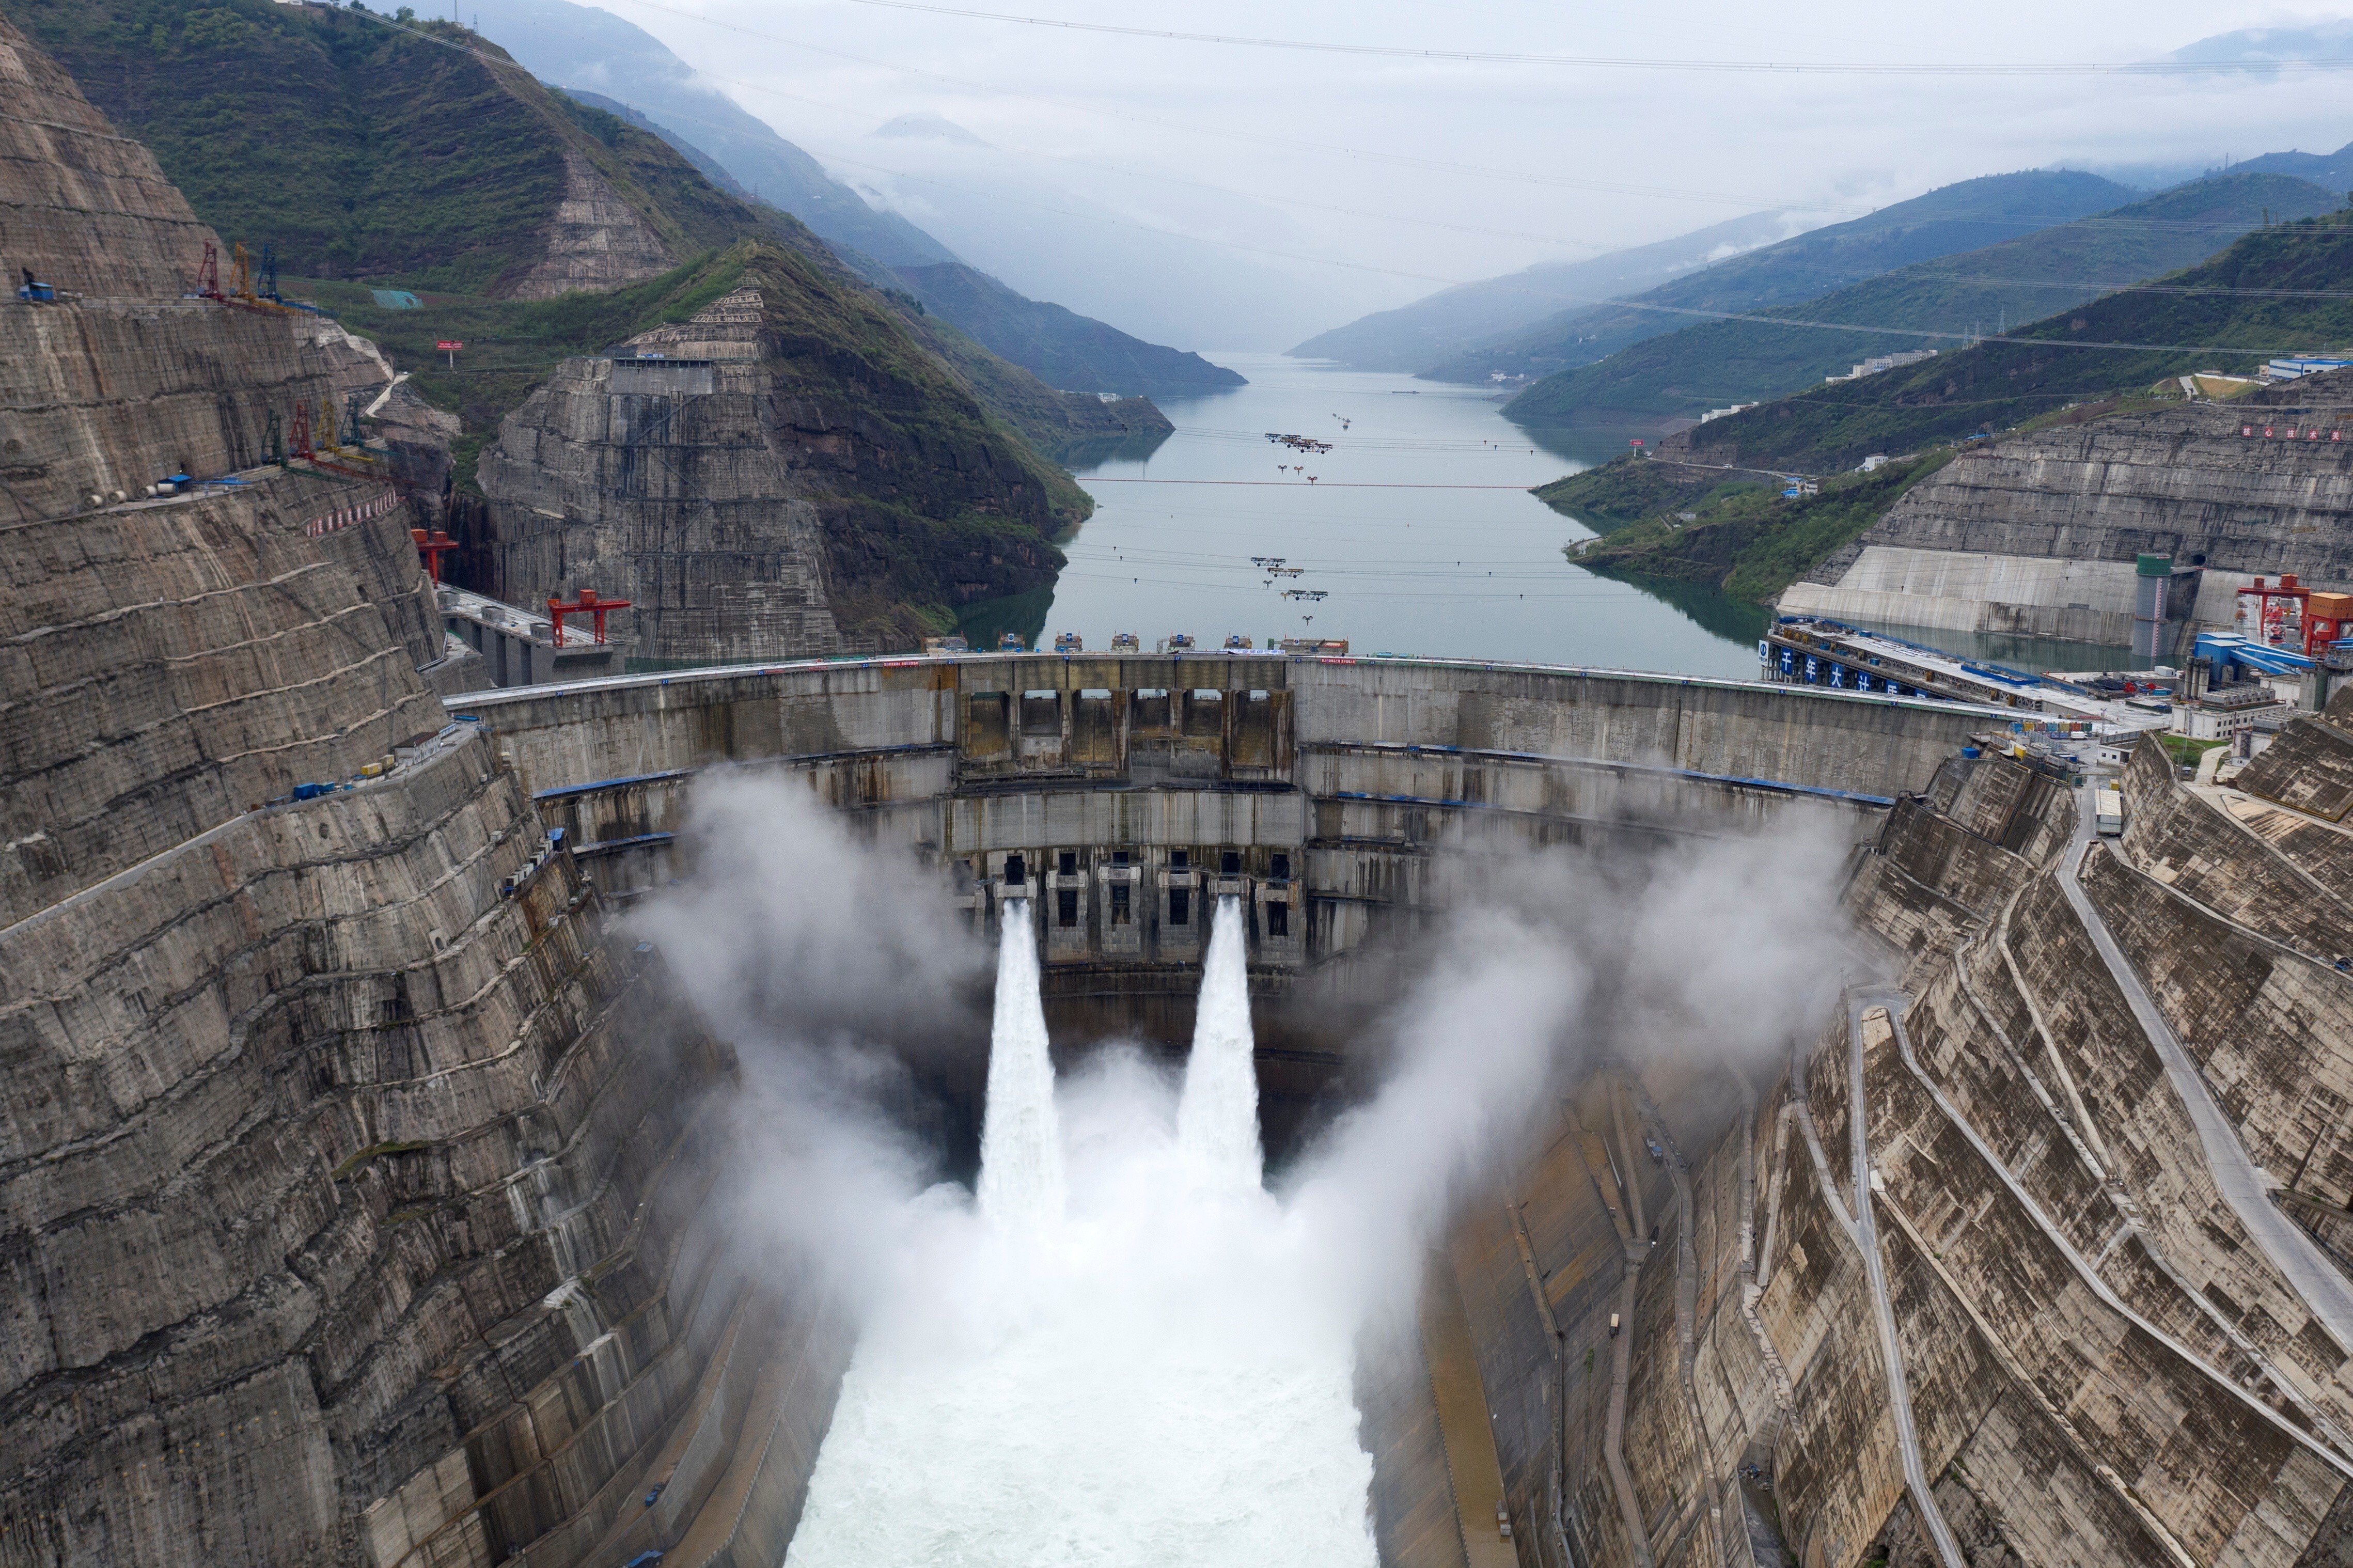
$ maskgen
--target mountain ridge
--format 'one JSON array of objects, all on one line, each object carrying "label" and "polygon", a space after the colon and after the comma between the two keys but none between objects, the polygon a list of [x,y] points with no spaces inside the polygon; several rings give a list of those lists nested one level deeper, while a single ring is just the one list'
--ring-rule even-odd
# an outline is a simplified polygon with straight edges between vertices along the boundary
[{"label": "mountain ridge", "polygon": [[1541,262],[1504,276],[1450,287],[1403,306],[1372,313],[1309,338],[1288,352],[1295,357],[1330,359],[1352,369],[1414,373],[1452,353],[1509,334],[1597,295],[1611,296],[1651,286],[1723,258],[1719,251],[1749,249],[1788,237],[1788,214],[1768,210],[1711,226],[1665,240],[1614,251],[1583,261]]},{"label": "mountain ridge", "polygon": [[2299,218],[2328,211],[2338,200],[2316,184],[2285,174],[2236,172],[1989,247],[1911,265],[1799,304],[1767,308],[1755,315],[1799,321],[1857,321],[1852,333],[1756,319],[1699,322],[1637,343],[1593,364],[1559,373],[1528,387],[1508,405],[1506,416],[1525,427],[1667,427],[1675,420],[1694,420],[1714,405],[1765,401],[1807,389],[1871,356],[1926,349],[1948,352],[1959,344],[1922,332],[1995,334],[2010,321],[2034,320],[2099,297],[2108,287],[2163,274],[2200,262],[2270,216]]},{"label": "mountain ridge", "polygon": [[1460,354],[1419,373],[1426,379],[1483,384],[1499,374],[1535,379],[1602,359],[1635,342],[1674,331],[1694,318],[1685,312],[1746,311],[1807,300],[1918,261],[1971,249],[2120,205],[2137,194],[2117,183],[2079,171],[2027,171],[1955,183],[1841,224],[1829,226],[1732,258],[1630,297],[1565,310],[1496,345]]}]

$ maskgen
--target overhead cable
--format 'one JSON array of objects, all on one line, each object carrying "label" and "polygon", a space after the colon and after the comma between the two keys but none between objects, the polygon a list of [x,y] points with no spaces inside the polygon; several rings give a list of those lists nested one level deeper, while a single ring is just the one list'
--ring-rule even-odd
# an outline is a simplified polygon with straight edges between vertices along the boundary
[{"label": "overhead cable", "polygon": [[1980,77],[2244,75],[2300,68],[2333,70],[2353,68],[2353,58],[2318,60],[2080,62],[1842,61],[1545,54],[1438,48],[1172,30],[1001,13],[934,4],[926,0],[851,0],[867,6],[1068,31],[1149,39],[1280,50],[1462,63],[1746,74],[1887,75]]}]

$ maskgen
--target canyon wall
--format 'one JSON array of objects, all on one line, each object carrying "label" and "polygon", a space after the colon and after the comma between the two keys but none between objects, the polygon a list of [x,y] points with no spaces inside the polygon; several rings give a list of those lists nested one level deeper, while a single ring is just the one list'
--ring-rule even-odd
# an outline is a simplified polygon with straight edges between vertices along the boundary
[{"label": "canyon wall", "polygon": [[[0,1562],[15,1564],[563,1563],[684,1544],[700,1563],[774,1563],[789,1533],[848,1350],[840,1312],[817,1289],[733,1238],[734,1058],[677,998],[655,956],[610,929],[599,898],[478,724],[451,722],[432,689],[446,645],[384,451],[253,468],[262,413],[379,364],[369,348],[296,315],[176,298],[185,205],[3,23],[0,67],[16,88],[0,136],[54,135],[46,157],[113,160],[62,199],[7,205],[10,243],[103,297],[0,304],[11,449],[0,550]],[[229,482],[153,500],[111,498],[181,463]]]},{"label": "canyon wall", "polygon": [[[1061,560],[1050,541],[1076,520],[1084,498],[998,426],[890,320],[821,277],[805,258],[771,247],[752,247],[737,286],[689,320],[631,339],[628,358],[570,360],[504,424],[480,460],[498,597],[525,603],[586,585],[635,606],[622,625],[638,658],[682,662],[772,659],[849,650],[907,647],[954,625],[955,606],[1048,584]],[[845,331],[818,331],[812,311],[839,311]]]},{"label": "canyon wall", "polygon": [[[1848,889],[1859,942],[1837,1017],[1775,1066],[1606,1065],[1565,1107],[1553,1145],[1471,1210],[1451,1248],[1472,1313],[1524,1563],[2266,1563],[2309,1568],[2353,1561],[2353,1355],[2348,1352],[2345,1100],[2353,1074],[2340,1035],[2353,984],[2335,964],[2334,888],[2346,887],[2344,836],[2263,796],[2180,783],[2152,742],[2133,759],[2126,837],[2086,849],[2068,793],[2001,759],[1954,763],[1891,814]],[[2186,1095],[2211,1092],[2233,1154],[2219,1158]],[[2175,1040],[2211,1090],[2187,1091],[2166,1060]],[[2270,1173],[2268,1192],[2230,1186],[2241,1161]],[[2150,1034],[2134,995],[2144,987],[2168,1035]],[[2279,764],[2253,783],[2278,797],[2294,770]],[[2315,1246],[2282,1250],[2284,1222]]]}]

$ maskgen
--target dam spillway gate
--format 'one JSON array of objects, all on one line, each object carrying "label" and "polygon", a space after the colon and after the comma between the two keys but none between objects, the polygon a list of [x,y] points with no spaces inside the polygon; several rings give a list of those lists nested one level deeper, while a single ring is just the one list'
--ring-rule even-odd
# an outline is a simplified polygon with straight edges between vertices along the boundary
[{"label": "dam spillway gate", "polygon": [[1781,692],[1754,683],[1430,661],[1309,660],[1209,655],[867,660],[725,669],[471,697],[540,805],[609,896],[633,899],[685,873],[688,800],[696,781],[713,770],[780,770],[860,821],[864,834],[934,861],[983,925],[1008,887],[1035,887],[1045,907],[1040,940],[1050,967],[1147,968],[1198,963],[1204,898],[1239,896],[1250,916],[1250,958],[1263,984],[1346,955],[1393,921],[1447,907],[1459,892],[1432,849],[1453,835],[1497,833],[1508,841],[1550,844],[1587,834],[1745,832],[1788,814],[1874,818],[1904,789],[1917,786],[1987,716],[1950,703]]}]

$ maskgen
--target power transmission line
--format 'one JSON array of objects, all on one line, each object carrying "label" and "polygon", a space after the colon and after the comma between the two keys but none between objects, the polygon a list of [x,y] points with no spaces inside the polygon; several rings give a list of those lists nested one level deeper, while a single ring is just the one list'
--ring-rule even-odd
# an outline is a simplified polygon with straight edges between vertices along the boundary
[{"label": "power transmission line", "polygon": [[[1027,92],[860,54],[705,16],[656,0],[625,0],[626,4],[751,37],[969,90],[1164,130],[1252,144],[1308,150],[1355,160],[1544,186],[1758,209],[1869,215],[1883,208],[1852,204],[1720,192],[1509,169],[1172,121],[1050,95]],[[849,114],[837,106],[756,83],[700,72],[707,80]],[[2036,219],[1975,215],[1937,220],[2037,230],[2053,226]],[[2194,226],[2194,220],[2108,219],[2110,226]],[[1612,249],[1586,241],[1554,241],[1602,251]],[[728,129],[705,121],[712,130]]]},{"label": "power transmission line", "polygon": [[2353,58],[2298,61],[1991,62],[1920,61],[1891,62],[1804,61],[1620,56],[1582,56],[1447,49],[1180,31],[990,12],[910,0],[852,0],[868,6],[1099,35],[1257,48],[1463,63],[1752,74],[1889,75],[1978,77],[2165,76],[2273,72],[2299,68],[2337,70],[2353,68]]}]

